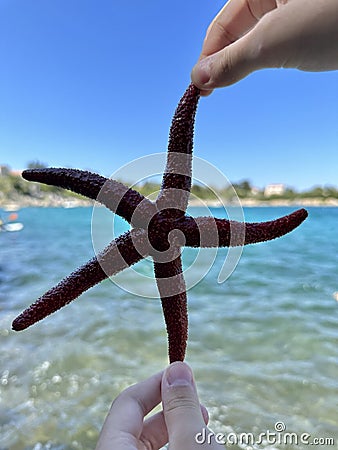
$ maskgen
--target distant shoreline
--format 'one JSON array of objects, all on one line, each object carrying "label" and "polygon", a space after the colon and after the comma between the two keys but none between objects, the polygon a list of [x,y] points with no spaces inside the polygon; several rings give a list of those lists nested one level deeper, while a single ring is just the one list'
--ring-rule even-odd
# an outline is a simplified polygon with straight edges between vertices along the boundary
[{"label": "distant shoreline", "polygon": [[[248,180],[247,180],[217,189],[197,184],[191,186],[191,192],[189,206],[206,207],[235,207],[240,205],[244,207],[338,207],[338,188],[331,186],[315,186],[306,192],[299,192],[283,184],[270,184],[261,189],[252,186]],[[0,165],[0,208],[10,211],[28,207],[56,207],[64,208],[89,207],[93,205],[94,201],[73,192],[50,185],[28,182],[21,177],[19,172],[11,171],[9,167]],[[146,197],[153,199],[155,194],[161,189],[158,183],[146,182],[138,187],[139,192]]]},{"label": "distant shoreline", "polygon": [[[338,207],[338,199],[329,198],[324,200],[317,198],[305,198],[303,199],[288,200],[286,199],[276,199],[263,201],[250,199],[240,199],[239,204],[243,207],[286,207],[290,206],[311,207]],[[198,201],[194,200],[189,202],[189,206],[207,206],[211,207],[232,206],[238,206],[238,203],[231,203],[219,201]]]},{"label": "distant shoreline", "polygon": [[[219,200],[199,200],[195,198],[189,202],[189,207],[221,207],[228,206],[257,207],[338,207],[338,199],[330,198],[326,199],[314,198],[307,198],[290,200],[282,199],[277,199],[262,201],[250,199],[242,199],[237,203]],[[48,208],[46,207],[63,208],[90,207],[94,205],[94,201],[83,199],[66,199],[62,197],[53,196],[51,199],[47,197],[42,199],[32,198],[12,200],[0,202],[0,208],[4,211],[15,211],[24,208],[31,207]]]},{"label": "distant shoreline", "polygon": [[0,202],[0,209],[7,211],[15,211],[24,208],[32,207],[45,208],[51,207],[56,208],[67,208],[84,207],[88,207],[93,206],[94,202],[89,200],[75,199],[66,199],[61,197],[59,198],[54,198],[50,199],[46,198],[40,200],[40,199],[33,198],[20,200],[12,200]]}]

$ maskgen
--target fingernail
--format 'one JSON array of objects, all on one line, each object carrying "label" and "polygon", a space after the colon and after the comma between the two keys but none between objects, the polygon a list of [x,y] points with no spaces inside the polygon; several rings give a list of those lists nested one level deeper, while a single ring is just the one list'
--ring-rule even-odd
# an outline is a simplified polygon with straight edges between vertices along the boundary
[{"label": "fingernail", "polygon": [[201,87],[209,82],[211,77],[209,60],[210,59],[206,58],[199,61],[193,69],[192,74],[192,79],[195,84],[199,87]]},{"label": "fingernail", "polygon": [[170,386],[186,385],[188,384],[193,385],[193,376],[190,367],[186,364],[182,362],[175,362],[170,365],[166,372],[166,377],[167,381]]}]

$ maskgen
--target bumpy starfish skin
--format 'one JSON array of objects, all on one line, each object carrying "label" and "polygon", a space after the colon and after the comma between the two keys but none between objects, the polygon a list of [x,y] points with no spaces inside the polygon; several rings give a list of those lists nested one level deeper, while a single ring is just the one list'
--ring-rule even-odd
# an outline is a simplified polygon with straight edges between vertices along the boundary
[{"label": "bumpy starfish skin", "polygon": [[48,291],[13,321],[13,330],[23,330],[69,303],[88,289],[110,276],[114,275],[149,255],[153,258],[155,275],[160,295],[168,335],[169,357],[170,362],[184,359],[188,334],[188,319],[186,287],[182,270],[181,251],[182,246],[197,247],[219,247],[238,246],[272,240],[294,230],[307,216],[307,212],[303,209],[273,221],[262,223],[243,223],[210,217],[202,217],[192,218],[186,214],[192,179],[192,155],[194,122],[199,96],[199,90],[191,84],[178,105],[171,125],[168,148],[167,161],[160,193],[154,203],[136,191],[120,183],[89,172],[72,169],[35,169],[23,171],[23,177],[28,180],[40,182],[65,188],[98,201],[130,223],[133,228],[113,241],[94,258],[79,268]]},{"label": "bumpy starfish skin", "polygon": [[188,322],[187,299],[185,282],[183,278],[181,257],[178,256],[171,261],[164,263],[154,262],[154,268],[157,284],[161,298],[161,302],[168,335],[168,350],[170,362],[179,361],[183,361],[185,356],[188,333]]},{"label": "bumpy starfish skin", "polygon": [[[39,169],[25,170],[22,175],[26,180],[38,182],[67,189],[97,201],[122,217],[130,223],[133,216],[133,225],[137,226],[139,218],[140,224],[144,224],[142,216],[156,213],[153,203],[138,192],[117,181],[109,179],[87,171],[83,171],[75,169],[55,168],[49,169]],[[138,214],[134,214],[136,210]]]}]

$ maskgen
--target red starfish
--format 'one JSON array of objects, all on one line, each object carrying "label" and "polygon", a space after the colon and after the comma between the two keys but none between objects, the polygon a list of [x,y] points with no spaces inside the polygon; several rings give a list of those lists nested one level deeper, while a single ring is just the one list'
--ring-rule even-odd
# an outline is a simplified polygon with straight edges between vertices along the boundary
[{"label": "red starfish", "polygon": [[40,182],[68,189],[98,201],[130,223],[133,228],[113,241],[99,254],[48,291],[13,321],[13,329],[18,331],[26,328],[66,305],[92,286],[134,264],[149,255],[153,258],[156,279],[161,299],[168,336],[170,362],[184,359],[188,332],[188,321],[186,288],[182,270],[181,253],[181,246],[200,247],[215,247],[238,246],[270,240],[281,236],[293,230],[307,217],[307,211],[301,209],[289,215],[270,222],[260,223],[243,223],[210,217],[193,218],[185,214],[191,189],[193,133],[195,115],[199,98],[199,91],[195,86],[190,85],[179,103],[171,125],[166,166],[161,189],[156,201],[152,202],[136,191],[120,183],[86,171],[67,169],[35,169],[23,171],[23,177],[28,180]]}]

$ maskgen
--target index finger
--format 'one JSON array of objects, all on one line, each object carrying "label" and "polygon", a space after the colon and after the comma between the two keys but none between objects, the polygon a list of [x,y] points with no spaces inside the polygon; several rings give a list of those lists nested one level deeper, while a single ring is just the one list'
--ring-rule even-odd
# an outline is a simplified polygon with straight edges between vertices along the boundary
[{"label": "index finger", "polygon": [[277,8],[277,0],[229,0],[217,15],[210,25],[205,38],[200,59],[202,59],[215,53],[221,50],[228,45],[237,40],[255,26],[260,19],[268,12]]},{"label": "index finger", "polygon": [[113,443],[122,436],[131,442],[140,437],[142,431],[144,418],[154,407],[160,403],[161,399],[161,382],[163,371],[162,371],[141,382],[134,385],[128,388],[119,395],[114,401],[103,426],[97,448],[101,450],[109,449],[113,448]]}]

